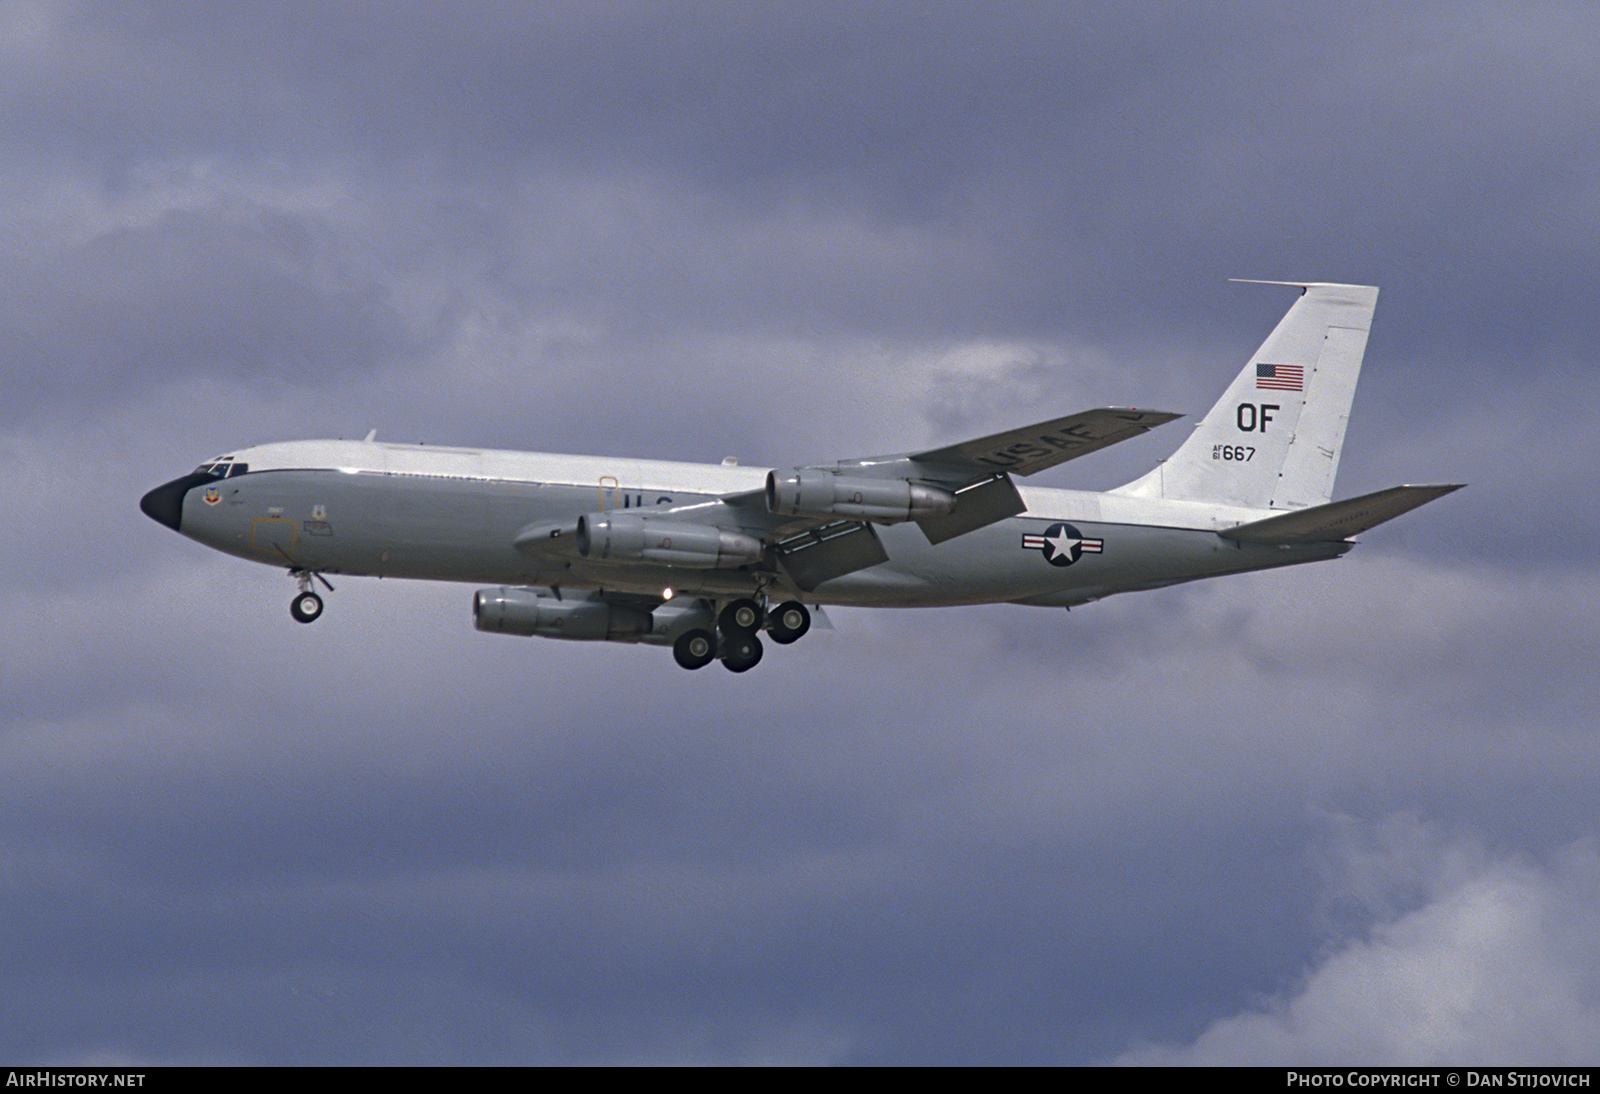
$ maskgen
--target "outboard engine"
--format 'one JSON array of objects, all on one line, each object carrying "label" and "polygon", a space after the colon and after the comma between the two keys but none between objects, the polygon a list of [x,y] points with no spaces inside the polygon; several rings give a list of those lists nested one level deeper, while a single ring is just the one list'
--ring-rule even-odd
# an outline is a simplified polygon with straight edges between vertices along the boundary
[{"label": "outboard engine", "polygon": [[474,598],[475,627],[480,631],[579,640],[628,642],[639,641],[652,630],[652,615],[647,611],[614,604],[602,599],[562,599],[531,588],[498,587],[478,590]]},{"label": "outboard engine", "polygon": [[766,483],[766,498],[769,511],[782,515],[828,516],[885,523],[895,523],[952,512],[957,500],[949,491],[904,479],[884,479],[845,476],[830,470],[814,468],[798,468],[790,470],[769,472]]}]

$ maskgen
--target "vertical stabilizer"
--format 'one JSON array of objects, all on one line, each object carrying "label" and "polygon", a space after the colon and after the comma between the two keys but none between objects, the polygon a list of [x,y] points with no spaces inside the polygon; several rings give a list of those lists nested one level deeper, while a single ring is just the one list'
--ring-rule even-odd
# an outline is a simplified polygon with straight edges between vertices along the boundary
[{"label": "vertical stabilizer", "polygon": [[1118,489],[1118,493],[1287,510],[1329,502],[1378,292],[1369,286],[1267,282],[1298,285],[1303,293],[1179,450],[1147,475]]}]

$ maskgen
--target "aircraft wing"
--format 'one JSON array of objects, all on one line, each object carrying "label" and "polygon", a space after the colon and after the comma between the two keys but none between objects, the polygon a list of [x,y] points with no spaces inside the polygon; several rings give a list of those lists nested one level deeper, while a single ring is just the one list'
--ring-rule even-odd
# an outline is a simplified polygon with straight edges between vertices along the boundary
[{"label": "aircraft wing", "polygon": [[[623,560],[623,549],[630,558],[705,569],[779,566],[800,589],[809,591],[829,579],[883,562],[888,558],[873,525],[914,521],[932,544],[939,543],[1022,512],[1026,507],[1010,476],[1029,475],[1134,436],[1181,416],[1173,413],[1125,408],[1099,408],[937,449],[772,471],[764,488],[625,514],[596,514],[577,527],[529,526],[516,536],[516,547],[526,554]],[[590,532],[616,533],[597,550]],[[691,543],[698,556],[685,557]]]},{"label": "aircraft wing", "polygon": [[787,523],[772,541],[773,552],[802,589],[887,559],[873,525],[913,520],[931,543],[937,544],[1020,513],[1026,508],[1010,476],[1029,475],[1145,432],[1182,415],[1134,408],[1098,408],[927,451],[889,455],[772,472],[766,490],[723,498],[729,507],[762,507],[768,514],[802,520],[800,524]]},{"label": "aircraft wing", "polygon": [[[952,511],[917,520],[930,543],[940,543],[1022,512],[1026,508],[1009,476],[1030,475],[1143,433],[1183,415],[1169,412],[1126,408],[1097,408],[948,446],[905,456],[925,480],[951,487],[958,502]],[[879,466],[878,461],[870,461],[867,466]]]},{"label": "aircraft wing", "polygon": [[1030,475],[1142,433],[1183,415],[1168,412],[1123,408],[1099,408],[908,456],[910,460],[931,469],[938,468],[971,475],[989,475],[997,472]]}]

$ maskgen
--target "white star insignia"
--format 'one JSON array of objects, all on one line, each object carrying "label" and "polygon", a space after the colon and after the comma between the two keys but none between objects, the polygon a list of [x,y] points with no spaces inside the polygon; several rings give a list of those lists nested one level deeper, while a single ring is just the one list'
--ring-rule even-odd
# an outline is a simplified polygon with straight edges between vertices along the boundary
[{"label": "white star insignia", "polygon": [[1072,548],[1082,541],[1069,535],[1065,530],[1060,530],[1055,536],[1046,538],[1045,542],[1053,548],[1054,552],[1050,557],[1054,559],[1064,556],[1070,556]]}]

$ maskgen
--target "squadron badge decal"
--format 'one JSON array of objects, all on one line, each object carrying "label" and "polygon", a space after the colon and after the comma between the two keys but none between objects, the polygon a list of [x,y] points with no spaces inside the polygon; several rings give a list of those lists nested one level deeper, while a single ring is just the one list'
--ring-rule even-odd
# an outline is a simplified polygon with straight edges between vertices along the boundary
[{"label": "squadron badge decal", "polygon": [[1086,553],[1103,553],[1104,540],[1083,538],[1075,527],[1066,523],[1052,524],[1043,534],[1023,534],[1021,546],[1024,550],[1040,550],[1047,561],[1054,566],[1067,566],[1077,561]]}]

